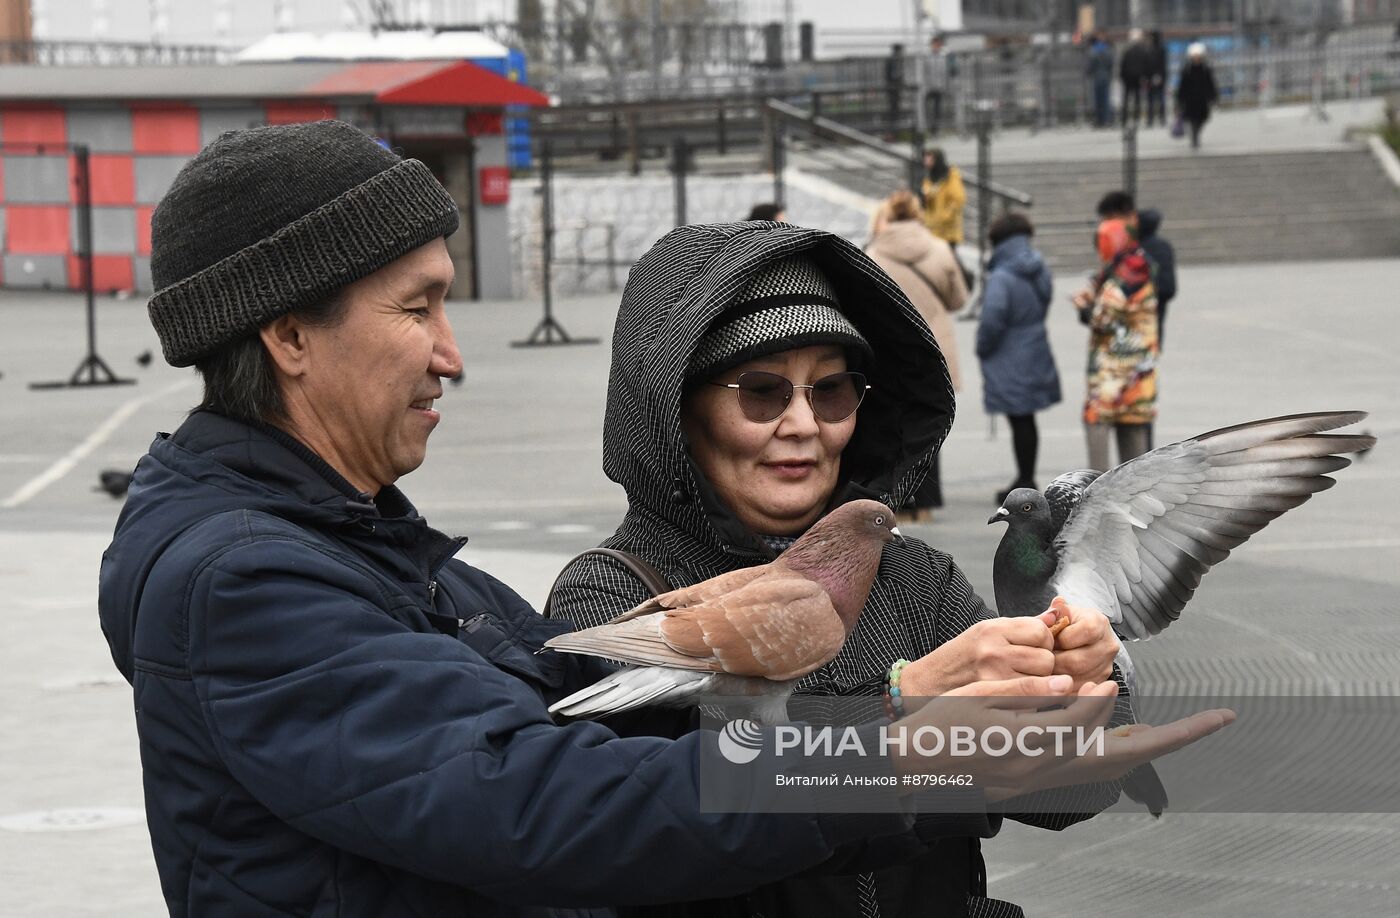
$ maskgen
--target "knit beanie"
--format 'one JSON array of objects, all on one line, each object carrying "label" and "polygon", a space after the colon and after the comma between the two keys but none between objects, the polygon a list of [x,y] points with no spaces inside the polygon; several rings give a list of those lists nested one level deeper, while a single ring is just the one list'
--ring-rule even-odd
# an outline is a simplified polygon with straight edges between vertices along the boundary
[{"label": "knit beanie", "polygon": [[767,266],[754,276],[730,308],[718,318],[697,345],[687,365],[686,380],[712,378],[737,365],[769,354],[820,344],[835,344],[845,347],[854,363],[873,354],[871,346],[842,312],[832,284],[810,258],[801,255],[786,257]]},{"label": "knit beanie", "polygon": [[458,226],[458,206],[423,163],[399,157],[350,124],[331,120],[227,132],[208,145],[182,168],[152,216],[151,276],[155,290],[147,308],[168,364],[184,367],[291,311],[317,302],[431,240],[451,234]]}]

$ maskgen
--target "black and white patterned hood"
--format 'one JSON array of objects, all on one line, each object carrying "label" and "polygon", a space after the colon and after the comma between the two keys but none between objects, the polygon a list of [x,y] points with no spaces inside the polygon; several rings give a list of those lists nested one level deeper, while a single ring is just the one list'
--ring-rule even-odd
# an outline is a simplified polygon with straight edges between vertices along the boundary
[{"label": "black and white patterned hood", "polygon": [[680,429],[680,407],[686,367],[697,345],[715,319],[732,306],[756,270],[792,254],[805,253],[826,273],[847,317],[878,355],[862,367],[872,387],[860,410],[856,432],[842,459],[845,487],[836,502],[870,496],[898,506],[917,488],[953,422],[954,398],[945,362],[926,324],[894,282],[853,244],[826,232],[794,226],[751,222],[678,227],[659,240],[631,270],[616,322],[604,430],[604,472],[626,490],[632,512],[665,518],[691,537],[723,550],[764,550],[716,500],[689,459]]}]

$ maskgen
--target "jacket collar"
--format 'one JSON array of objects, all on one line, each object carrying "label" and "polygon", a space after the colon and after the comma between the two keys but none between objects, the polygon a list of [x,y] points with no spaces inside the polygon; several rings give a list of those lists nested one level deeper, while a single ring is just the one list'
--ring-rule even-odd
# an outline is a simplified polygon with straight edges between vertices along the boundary
[{"label": "jacket collar", "polygon": [[209,410],[195,410],[174,434],[161,434],[151,452],[189,475],[219,483],[221,489],[243,492],[250,506],[304,524],[325,527],[353,526],[359,532],[406,548],[432,572],[459,550],[465,538],[451,538],[429,527],[408,498],[395,485],[384,487],[376,497],[360,491],[315,452],[288,433],[270,424],[239,421]]}]

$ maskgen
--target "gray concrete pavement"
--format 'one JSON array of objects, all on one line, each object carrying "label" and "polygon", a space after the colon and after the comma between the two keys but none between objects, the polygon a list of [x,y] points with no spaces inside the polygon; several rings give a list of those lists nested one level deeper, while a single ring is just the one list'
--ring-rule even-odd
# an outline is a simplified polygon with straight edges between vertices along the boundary
[{"label": "gray concrete pavement", "polygon": [[[101,467],[130,467],[156,431],[174,428],[199,393],[193,374],[156,364],[142,371],[133,357],[156,344],[139,302],[101,301],[99,349],[136,387],[31,393],[29,381],[67,376],[82,354],[82,302],[68,295],[0,295],[0,573],[0,843],[0,918],[160,914],[162,905],[140,809],[142,793],[129,690],[112,667],[95,615],[96,573],[120,503],[92,490]],[[1276,523],[1208,576],[1179,626],[1134,651],[1144,685],[1175,689],[1205,676],[1220,690],[1261,691],[1283,676],[1316,692],[1341,687],[1400,695],[1400,526],[1393,508],[1400,504],[1400,333],[1391,322],[1400,289],[1400,260],[1180,269],[1182,296],[1173,306],[1163,371],[1159,444],[1253,417],[1330,408],[1367,408],[1381,446],[1338,477],[1339,485]],[[528,333],[539,315],[533,303],[452,304],[452,316],[468,362],[465,386],[449,387],[428,462],[403,485],[436,526],[472,536],[464,556],[505,579],[538,604],[564,559],[610,532],[625,506],[624,496],[600,472],[602,412],[613,297],[559,303],[556,314],[572,333],[604,336],[603,346],[518,350],[507,343]],[[1055,834],[1012,825],[986,847],[993,893],[1024,903],[1030,915],[1394,915],[1400,896],[1400,816],[1378,815],[1169,814],[1159,822],[1125,811]],[[968,380],[943,461],[947,505],[933,523],[912,530],[953,554],[985,595],[998,529],[985,526],[994,491],[1011,479],[1012,463],[1006,428],[982,415],[970,324],[957,324]],[[1084,462],[1077,414],[1084,334],[1064,302],[1076,279],[1060,278],[1050,328],[1069,402],[1042,414],[1041,482]]]}]

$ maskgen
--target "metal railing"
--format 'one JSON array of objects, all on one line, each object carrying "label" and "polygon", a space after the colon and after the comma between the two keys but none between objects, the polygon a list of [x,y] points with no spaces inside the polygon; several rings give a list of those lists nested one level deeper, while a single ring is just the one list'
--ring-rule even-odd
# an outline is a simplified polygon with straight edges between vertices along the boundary
[{"label": "metal railing", "polygon": [[55,66],[134,66],[215,64],[232,62],[236,50],[215,45],[199,45],[98,41],[52,41],[46,40],[16,41],[0,41],[0,64],[13,64]]},{"label": "metal railing", "polygon": [[[912,190],[918,192],[919,182],[917,178],[923,171],[922,158],[909,150],[815,113],[776,99],[770,99],[763,104],[767,112],[792,124],[803,126],[812,136],[841,142],[874,152],[899,164],[905,169]],[[964,171],[961,176],[965,185],[986,193],[993,198],[1004,208],[1014,205],[1029,207],[1033,205],[1033,197],[1028,193]]]}]

